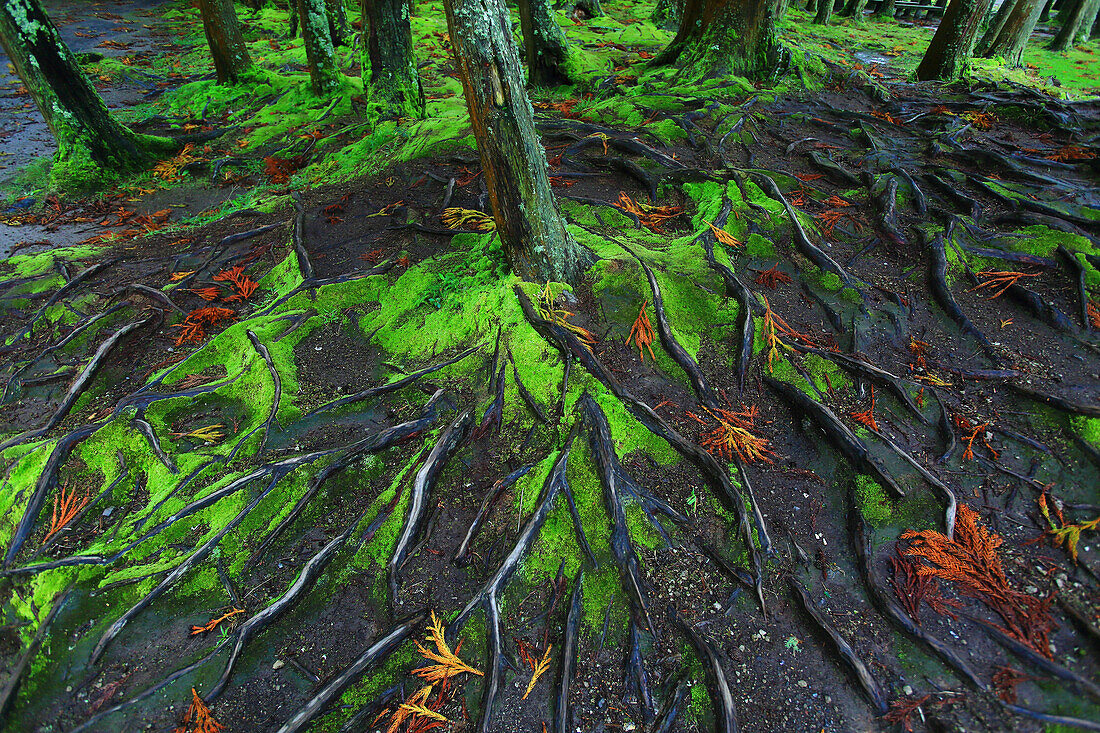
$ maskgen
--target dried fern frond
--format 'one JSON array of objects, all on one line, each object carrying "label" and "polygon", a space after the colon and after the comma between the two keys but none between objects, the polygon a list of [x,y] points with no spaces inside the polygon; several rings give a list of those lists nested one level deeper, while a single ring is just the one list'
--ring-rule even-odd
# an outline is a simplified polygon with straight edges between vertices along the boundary
[{"label": "dried fern frond", "polygon": [[185,714],[183,723],[175,729],[173,733],[215,733],[227,727],[214,719],[209,708],[193,687],[192,689],[192,700]]},{"label": "dried fern frond", "polygon": [[742,241],[737,239],[723,229],[717,227],[713,224],[708,224],[712,233],[719,242],[728,247],[741,248],[745,245]]},{"label": "dried fern frond", "polygon": [[467,673],[482,677],[484,673],[474,668],[458,657],[456,652],[452,651],[446,642],[442,623],[432,610],[431,615],[431,621],[428,632],[428,638],[436,647],[434,652],[417,642],[417,647],[422,657],[436,663],[413,670],[412,673],[432,683],[444,681],[458,674]]},{"label": "dried fern frond", "polygon": [[526,699],[534,688],[538,680],[549,668],[552,645],[548,645],[544,655],[534,668],[533,673],[522,699]]},{"label": "dried fern frond", "polygon": [[450,229],[466,228],[481,232],[491,232],[496,230],[496,223],[493,217],[481,211],[452,207],[444,210],[441,217],[444,226]]},{"label": "dried fern frond", "polygon": [[633,338],[635,344],[639,349],[639,359],[644,362],[643,347],[649,350],[650,355],[653,360],[656,360],[651,346],[655,333],[647,314],[648,300],[645,300],[625,342],[628,346]]}]

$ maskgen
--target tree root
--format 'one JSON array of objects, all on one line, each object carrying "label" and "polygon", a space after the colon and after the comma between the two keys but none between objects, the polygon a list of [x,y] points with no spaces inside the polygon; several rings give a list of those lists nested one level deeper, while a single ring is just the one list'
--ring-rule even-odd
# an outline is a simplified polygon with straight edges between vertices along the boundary
[{"label": "tree root", "polygon": [[333,454],[336,450],[324,450],[301,455],[266,465],[232,482],[228,485],[202,499],[192,503],[161,524],[166,525],[184,516],[214,503],[219,499],[236,492],[253,481],[270,476],[272,481],[263,490],[212,537],[168,573],[164,579],[145,596],[132,606],[104,632],[93,650],[90,661],[93,665],[97,662],[110,642],[124,629],[127,624],[158,597],[171,587],[197,563],[209,555],[225,536],[243,521],[247,514],[271,492],[282,478],[301,466],[311,463],[323,457]]},{"label": "tree root", "polygon": [[637,690],[639,704],[642,710],[643,718],[647,726],[652,722],[656,715],[653,703],[648,679],[644,664],[644,659],[641,649],[641,632],[637,623],[632,618],[629,625],[629,653],[627,659],[627,682],[625,686],[628,691],[631,684]]},{"label": "tree root", "polygon": [[[273,403],[268,417],[262,426],[263,432],[257,452],[258,455],[263,452],[270,432],[271,427],[275,420],[278,409],[280,405],[282,393],[282,381],[278,370],[275,366],[267,346],[262,343],[251,329],[246,331],[248,338],[258,354],[262,357],[268,368],[273,381],[274,389]],[[248,436],[244,437],[234,449],[233,454],[238,450]],[[232,461],[232,453],[226,462]]]},{"label": "tree root", "polygon": [[1061,397],[1031,389],[1012,381],[1006,381],[1004,384],[1007,388],[1016,393],[1064,412],[1083,415],[1094,418],[1100,417],[1100,405],[1085,404],[1065,399]]},{"label": "tree root", "polygon": [[738,391],[743,392],[745,378],[751,358],[754,339],[754,321],[752,315],[752,291],[726,266],[715,260],[712,243],[708,237],[704,242],[704,248],[709,266],[720,275],[726,287],[727,293],[737,299],[739,307],[737,326],[740,337],[737,362]]},{"label": "tree root", "polygon": [[815,623],[818,628],[828,637],[850,673],[854,676],[860,687],[868,697],[877,713],[881,716],[887,712],[888,706],[885,694],[864,663],[827,617],[818,609],[800,582],[790,575],[788,583],[800,605]]},{"label": "tree root", "polygon": [[513,287],[525,316],[537,332],[557,347],[567,361],[571,356],[578,359],[589,373],[621,400],[631,414],[645,427],[668,443],[673,449],[697,468],[725,506],[737,516],[740,534],[752,561],[757,596],[763,615],[767,618],[762,583],[763,562],[759,550],[752,538],[752,532],[741,493],[732,483],[726,469],[722,468],[711,454],[684,438],[651,408],[623,387],[611,373],[575,335],[560,325],[542,318],[520,286]]},{"label": "tree root", "polygon": [[28,319],[24,327],[12,337],[10,343],[14,344],[24,337],[30,335],[35,324],[48,308],[67,295],[81,283],[97,274],[101,271],[117,262],[119,258],[109,258],[86,268],[70,279],[52,295],[46,303],[32,316]]},{"label": "tree root", "polygon": [[[590,449],[600,477],[607,511],[612,520],[612,526],[609,544],[623,584],[636,615],[642,619],[652,634],[656,632],[650,613],[645,581],[627,524],[619,482],[625,473],[622,469],[615,454],[609,425],[602,409],[586,391],[579,399],[584,421],[588,424]],[[627,482],[634,483],[628,477]]]},{"label": "tree root", "polygon": [[938,235],[925,246],[929,254],[929,266],[928,281],[933,297],[948,316],[958,325],[961,330],[976,339],[984,351],[994,364],[999,364],[1000,360],[996,350],[988,339],[968,318],[955,300],[946,282],[947,260],[943,236]]},{"label": "tree root", "polygon": [[840,265],[810,240],[798,219],[795,211],[771,177],[759,173],[756,178],[766,184],[766,191],[770,197],[778,201],[784,206],[792,225],[792,235],[796,248],[814,264],[822,270],[834,273],[847,285],[854,287],[854,281]]},{"label": "tree root", "polygon": [[926,647],[962,679],[981,691],[988,691],[988,687],[966,661],[951,648],[922,628],[902,609],[895,603],[876,577],[873,567],[873,553],[869,528],[859,509],[854,503],[854,497],[849,492],[849,532],[861,578],[870,598],[876,607],[901,630]]},{"label": "tree root", "polygon": [[51,603],[49,612],[39,625],[34,637],[14,667],[10,670],[7,682],[0,692],[0,720],[2,720],[15,696],[20,684],[22,675],[34,660],[54,621],[63,608],[75,584],[70,584],[68,588],[60,591],[56,594]]},{"label": "tree root", "polygon": [[324,481],[334,474],[343,470],[365,453],[378,453],[421,433],[429,427],[435,418],[435,406],[444,393],[441,388],[432,396],[418,419],[387,428],[374,435],[347,447],[340,457],[320,471],[289,513],[264,539],[252,554],[245,567],[251,567],[256,560],[264,556],[271,545],[299,516],[320,489]]},{"label": "tree root", "polygon": [[391,594],[391,604],[398,605],[400,601],[400,572],[410,550],[420,535],[431,490],[449,457],[465,440],[470,429],[471,411],[466,409],[443,432],[414,478],[404,524],[387,566],[387,571]]},{"label": "tree root", "polygon": [[716,719],[715,733],[737,733],[738,729],[736,706],[731,689],[720,659],[714,647],[689,624],[676,615],[674,620],[684,633],[701,658],[705,661],[706,685],[710,696]]},{"label": "tree root", "polygon": [[17,435],[0,444],[0,452],[14,446],[42,437],[59,424],[67,415],[80,396],[85,390],[103,362],[119,341],[133,331],[149,322],[154,317],[148,316],[140,320],[132,322],[124,326],[102,342],[89,362],[70,386],[61,403],[44,426]]},{"label": "tree root", "polygon": [[499,603],[500,594],[532,546],[547,518],[558,495],[568,487],[566,476],[568,458],[576,432],[574,427],[544,483],[540,502],[522,529],[511,551],[497,570],[473,597],[446,629],[448,641],[453,642],[475,611],[482,607],[486,612],[488,661],[483,690],[481,716],[476,729],[481,733],[487,733],[491,730],[492,708],[503,684],[504,656]]},{"label": "tree root", "polygon": [[1004,708],[1016,714],[1052,725],[1065,726],[1092,731],[1100,731],[1100,723],[1083,719],[1040,712],[1002,701],[998,701]]},{"label": "tree root", "polygon": [[485,495],[477,513],[471,523],[463,539],[452,558],[452,563],[459,567],[465,567],[469,562],[469,555],[473,540],[475,539],[491,508],[501,495],[532,468],[534,464],[529,464],[496,481],[489,491]]},{"label": "tree root", "polygon": [[690,698],[690,690],[686,678],[681,678],[674,687],[672,692],[662,708],[652,728],[652,733],[670,733],[681,711],[685,701]]},{"label": "tree root", "polygon": [[558,733],[572,733],[572,715],[570,703],[570,688],[575,677],[579,643],[579,629],[583,613],[583,569],[578,571],[573,590],[564,630],[564,640],[561,646],[560,661],[553,721],[553,732]]},{"label": "tree root", "polygon": [[141,417],[139,412],[139,416],[135,416],[131,421],[131,425],[137,429],[148,441],[152,450],[157,457],[173,475],[179,474],[179,469],[171,457],[167,455],[163,449],[159,439],[150,423]]},{"label": "tree root", "polygon": [[322,412],[365,400],[402,389],[422,377],[451,365],[480,350],[483,346],[480,345],[467,349],[451,359],[413,372],[399,380],[367,389],[357,393],[343,397],[320,406],[305,417],[312,417]]},{"label": "tree root", "polygon": [[508,352],[508,358],[512,365],[512,372],[513,378],[521,397],[525,403],[535,414],[539,421],[546,423],[549,422],[547,415],[535,399],[522,382],[519,376],[517,367],[513,356],[510,350]]},{"label": "tree root", "polygon": [[314,279],[314,270],[305,245],[304,223],[305,213],[299,192],[293,192],[292,199],[296,212],[292,229],[292,239],[300,273],[304,283],[312,283]]},{"label": "tree root", "polygon": [[303,705],[278,729],[277,733],[298,733],[306,729],[312,721],[318,715],[335,699],[366,672],[384,659],[411,636],[426,620],[427,614],[422,611],[415,615],[397,623],[388,632],[369,647],[355,660],[336,675],[312,698]]},{"label": "tree root", "polygon": [[1083,330],[1087,333],[1091,333],[1091,324],[1088,312],[1088,293],[1086,285],[1086,270],[1074,254],[1067,249],[1064,244],[1059,244],[1057,251],[1074,281],[1076,288],[1078,311],[1078,316],[1081,321]]},{"label": "tree root", "polygon": [[831,443],[857,468],[872,474],[895,498],[903,498],[905,493],[886,469],[869,451],[865,443],[842,423],[828,407],[804,394],[801,390],[765,375],[763,380],[793,408],[811,418],[825,434]]}]

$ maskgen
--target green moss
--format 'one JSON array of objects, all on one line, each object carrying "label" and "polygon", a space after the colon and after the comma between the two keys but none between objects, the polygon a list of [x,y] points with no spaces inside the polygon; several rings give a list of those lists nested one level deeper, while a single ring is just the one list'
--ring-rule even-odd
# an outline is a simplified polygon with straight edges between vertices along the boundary
[{"label": "green moss", "polygon": [[854,487],[859,508],[865,519],[874,527],[878,527],[887,523],[891,517],[891,508],[882,486],[876,481],[866,474],[856,474],[854,478]]}]

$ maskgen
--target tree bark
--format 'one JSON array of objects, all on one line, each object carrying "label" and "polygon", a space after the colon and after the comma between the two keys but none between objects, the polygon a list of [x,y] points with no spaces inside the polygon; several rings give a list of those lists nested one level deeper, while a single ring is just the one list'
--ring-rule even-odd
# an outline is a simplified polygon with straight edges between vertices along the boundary
[{"label": "tree bark", "polygon": [[849,0],[839,15],[843,17],[851,17],[862,21],[868,0]]},{"label": "tree bark", "polygon": [[805,7],[805,11],[809,13],[816,13],[819,1],[820,0],[808,0]]},{"label": "tree bark", "polygon": [[212,56],[219,84],[237,84],[241,74],[252,64],[234,8],[232,0],[199,0],[200,9],[204,30]]},{"label": "tree bark", "polygon": [[1017,67],[1021,65],[1022,55],[1044,5],[1044,0],[1018,0],[998,34],[984,54],[985,57],[1002,56],[1007,67]]},{"label": "tree bark", "polygon": [[1100,0],[1077,0],[1067,11],[1063,24],[1048,46],[1049,50],[1061,52],[1068,49],[1079,40],[1086,39],[1100,9]]},{"label": "tree bark", "polygon": [[814,24],[825,24],[827,25],[832,15],[834,0],[819,0],[816,14],[814,20]]},{"label": "tree bark", "polygon": [[423,117],[425,113],[425,98],[417,64],[412,35],[408,0],[363,0],[362,7],[365,39],[362,65],[364,85],[368,98],[373,102],[377,102],[399,116]]},{"label": "tree bark", "polygon": [[967,72],[980,24],[987,11],[990,0],[952,0],[916,72],[916,79],[923,81],[934,80],[949,81],[957,78]]},{"label": "tree bark", "polygon": [[528,71],[528,83],[533,86],[556,86],[569,83],[571,77],[568,69],[569,53],[569,45],[564,33],[554,17],[553,10],[549,0],[517,0]]},{"label": "tree bark", "polygon": [[334,51],[325,0],[296,0],[299,20],[311,79],[311,83],[314,93],[324,96],[334,93],[340,84],[340,73],[336,66]]},{"label": "tree bark", "polygon": [[135,170],[145,166],[161,155],[174,151],[179,146],[170,139],[136,134],[113,118],[38,0],[6,0],[0,4],[0,42],[59,145],[50,179],[55,185],[77,187],[97,185],[104,171],[121,172]]},{"label": "tree bark", "polygon": [[891,18],[895,15],[896,9],[895,0],[882,0],[874,13],[875,17],[886,18]]},{"label": "tree bark", "polygon": [[1016,5],[1027,0],[1004,0],[998,8],[995,15],[989,23],[986,30],[977,46],[978,54],[984,57],[987,55],[987,51],[996,39],[1001,30],[1004,26],[1006,21]]},{"label": "tree bark", "polygon": [[661,28],[670,29],[678,28],[682,13],[682,9],[684,0],[658,0],[650,19],[653,24]]},{"label": "tree bark", "polygon": [[334,47],[340,47],[346,45],[349,32],[349,26],[343,0],[326,0],[326,7],[328,15],[329,25],[329,30],[331,41]]},{"label": "tree bark", "polygon": [[590,252],[578,244],[566,230],[550,186],[545,153],[534,127],[533,110],[527,96],[505,0],[444,0],[449,32],[479,154],[498,233],[513,271],[526,279],[576,281],[593,259]]},{"label": "tree bark", "polygon": [[590,17],[596,17],[603,16],[604,14],[600,0],[577,0],[576,7],[585,12]]},{"label": "tree bark", "polygon": [[775,23],[779,0],[686,0],[678,33],[654,63],[675,63],[684,69],[691,69],[693,76],[739,75],[758,80],[770,76],[777,68],[782,50],[778,39]]},{"label": "tree bark", "polygon": [[1047,0],[1044,7],[1039,19],[1039,23],[1045,23],[1049,21],[1051,12],[1057,0]]}]

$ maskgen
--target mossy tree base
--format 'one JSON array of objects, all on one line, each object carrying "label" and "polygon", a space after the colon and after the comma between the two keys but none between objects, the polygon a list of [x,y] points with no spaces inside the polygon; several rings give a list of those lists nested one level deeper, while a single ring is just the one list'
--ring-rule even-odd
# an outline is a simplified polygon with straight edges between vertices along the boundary
[{"label": "mossy tree base", "polygon": [[364,87],[370,100],[394,115],[421,118],[425,113],[425,97],[417,66],[417,61],[413,45],[408,3],[403,0],[364,0],[362,7],[365,35],[363,60]]},{"label": "mossy tree base", "polygon": [[951,81],[967,73],[980,25],[990,5],[990,0],[952,0],[916,72],[916,78],[923,81],[932,80]]},{"label": "mossy tree base", "polygon": [[775,26],[778,6],[778,0],[686,0],[684,6],[678,33],[654,63],[661,64],[674,64],[689,71],[692,76],[697,77],[731,74],[758,80],[771,76],[778,67],[781,57],[781,48]]}]

